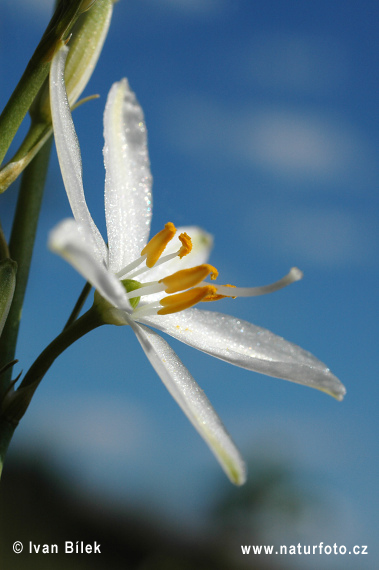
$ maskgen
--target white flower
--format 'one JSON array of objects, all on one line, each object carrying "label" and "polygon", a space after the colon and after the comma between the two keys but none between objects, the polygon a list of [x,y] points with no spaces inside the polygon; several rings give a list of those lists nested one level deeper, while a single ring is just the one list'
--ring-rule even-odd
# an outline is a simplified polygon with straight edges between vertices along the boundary
[{"label": "white flower", "polygon": [[[63,48],[52,61],[50,81],[52,115],[58,156],[67,193],[75,219],[65,220],[50,233],[49,246],[72,264],[96,289],[95,302],[105,322],[131,326],[152,365],[169,391],[208,444],[231,480],[242,485],[246,477],[244,462],[207,398],[176,354],[162,337],[145,325],[150,325],[199,350],[238,366],[320,389],[342,400],[345,388],[326,366],[309,353],[262,328],[221,313],[189,308],[201,301],[212,301],[224,296],[249,296],[273,291],[301,278],[301,272],[295,268],[283,279],[272,285],[260,288],[233,288],[215,285],[217,270],[206,263],[212,244],[212,238],[197,227],[177,229],[170,223],[147,243],[152,212],[151,177],[148,158],[146,129],[142,110],[125,79],[113,85],[109,93],[104,115],[105,202],[108,246],[104,242],[87,208],[83,189],[80,151],[64,86],[64,66],[67,48]],[[212,283],[204,281],[210,275]]]}]

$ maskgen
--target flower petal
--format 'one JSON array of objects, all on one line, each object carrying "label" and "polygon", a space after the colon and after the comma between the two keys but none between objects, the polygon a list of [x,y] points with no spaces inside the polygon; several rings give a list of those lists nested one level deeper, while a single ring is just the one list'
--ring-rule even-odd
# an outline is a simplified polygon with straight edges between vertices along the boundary
[{"label": "flower petal", "polygon": [[189,309],[178,313],[169,315],[147,317],[141,321],[153,326],[179,340],[206,353],[226,361],[234,365],[268,375],[288,380],[324,391],[341,401],[346,391],[343,385],[331,372],[326,366],[309,352],[264,329],[239,319],[220,313],[195,309]]},{"label": "flower petal", "polygon": [[55,55],[52,61],[50,73],[50,87],[51,109],[57,152],[63,179],[72,211],[76,221],[93,234],[94,254],[98,260],[107,261],[107,247],[89,212],[85,199],[82,178],[82,164],[79,144],[72,119],[70,107],[68,102],[64,79],[65,65],[68,49],[65,45]]},{"label": "flower petal", "polygon": [[166,341],[153,331],[130,320],[131,325],[146,355],[168,390],[191,422],[206,442],[220,463],[230,480],[237,485],[242,485],[246,479],[246,470],[244,462],[217,414],[212,407],[208,399],[179,358]]},{"label": "flower petal", "polygon": [[145,245],[149,234],[152,211],[152,196],[151,192],[152,180],[150,170],[147,143],[147,135],[143,112],[134,94],[130,89],[127,80],[123,80],[113,85],[109,93],[104,114],[104,133],[105,143],[103,152],[106,170],[105,193],[105,204],[109,251],[109,265],[112,271],[116,273],[139,256],[141,251]]},{"label": "flower petal", "polygon": [[123,310],[130,311],[130,305],[124,287],[114,274],[111,273],[93,254],[92,234],[86,228],[81,226],[74,219],[66,219],[57,226],[50,232],[49,239],[49,248],[54,252],[60,255],[74,267],[86,280],[90,282],[103,298],[110,302],[114,306]]}]

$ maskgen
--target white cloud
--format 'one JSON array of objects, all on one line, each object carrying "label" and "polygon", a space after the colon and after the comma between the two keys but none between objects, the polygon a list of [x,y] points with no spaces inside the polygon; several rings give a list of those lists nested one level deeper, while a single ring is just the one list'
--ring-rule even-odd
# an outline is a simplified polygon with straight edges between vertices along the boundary
[{"label": "white cloud", "polygon": [[345,209],[330,207],[305,207],[274,204],[253,208],[246,221],[246,230],[250,238],[252,233],[256,234],[256,242],[264,249],[281,253],[294,259],[298,263],[310,263],[328,267],[343,266],[349,264],[357,265],[370,263],[377,258],[378,233],[375,221],[365,218]]},{"label": "white cloud", "polygon": [[184,10],[190,12],[201,12],[203,13],[217,11],[221,9],[225,6],[226,2],[225,0],[162,0],[162,4],[166,3],[174,8]]},{"label": "white cloud", "polygon": [[303,184],[305,189],[308,181],[312,183],[338,183],[350,188],[355,188],[361,193],[366,183],[371,183],[376,173],[373,151],[362,135],[351,126],[324,113],[283,107],[247,107],[240,109],[218,105],[197,96],[193,96],[179,102],[174,102],[170,108],[170,116],[165,116],[165,128],[171,129],[171,139],[175,146],[181,145],[183,150],[203,159],[221,159],[241,163],[246,167],[258,168],[270,174]]},{"label": "white cloud", "polygon": [[[151,4],[156,8],[168,7],[175,11],[190,15],[199,15],[216,14],[224,11],[226,7],[230,4],[229,0],[158,0],[145,0],[145,3]],[[2,0],[21,15],[32,14],[38,15],[46,12],[51,14],[54,8],[55,0]]]},{"label": "white cloud", "polygon": [[290,111],[269,109],[262,111],[246,122],[244,137],[246,158],[254,158],[257,163],[264,167],[273,168],[284,174],[289,174],[293,176],[315,176],[328,178],[343,174],[344,169],[354,160],[360,149],[356,137],[341,126],[332,123],[325,117]]},{"label": "white cloud", "polygon": [[178,13],[182,13],[183,15],[202,16],[212,15],[212,16],[223,13],[227,7],[232,5],[230,0],[161,0],[158,2],[155,0],[145,0],[146,3],[152,4],[155,9],[159,8],[164,9],[169,8]]},{"label": "white cloud", "polygon": [[54,0],[5,0],[5,3],[12,7],[12,10],[25,17],[27,15],[34,14],[39,16],[42,13],[46,13],[50,16],[52,14],[54,5]]},{"label": "white cloud", "polygon": [[348,72],[347,54],[345,52],[344,47],[332,37],[280,33],[268,34],[257,33],[249,45],[243,46],[243,57],[241,57],[241,46],[237,52],[230,54],[230,61],[238,76],[237,80],[251,82],[264,89],[307,93],[326,93],[346,83]]}]

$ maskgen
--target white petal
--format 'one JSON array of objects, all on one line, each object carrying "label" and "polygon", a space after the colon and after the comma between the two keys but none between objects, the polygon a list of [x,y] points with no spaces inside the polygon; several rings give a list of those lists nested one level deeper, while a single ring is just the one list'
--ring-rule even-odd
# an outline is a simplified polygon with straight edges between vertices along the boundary
[{"label": "white petal", "polygon": [[116,307],[123,310],[130,311],[130,305],[124,288],[119,280],[94,255],[93,238],[86,228],[82,227],[72,219],[67,219],[62,222],[51,231],[49,237],[49,248],[56,253],[60,255],[74,267],[86,280],[90,282],[100,295]]},{"label": "white petal", "polygon": [[95,253],[98,260],[107,260],[107,249],[103,239],[96,226],[89,212],[84,195],[82,176],[82,167],[80,149],[72,118],[67,96],[64,79],[65,63],[68,51],[68,47],[62,47],[55,55],[51,64],[50,77],[50,93],[52,118],[58,158],[67,194],[73,214],[77,222],[86,227],[93,235],[93,239],[96,249]]},{"label": "white petal", "polygon": [[206,396],[178,357],[165,340],[153,331],[131,321],[131,325],[147,357],[170,393],[213,452],[227,475],[234,484],[241,485],[246,481],[246,469],[240,454]]},{"label": "white petal", "polygon": [[310,353],[263,328],[258,327],[245,321],[220,313],[195,309],[190,309],[171,315],[147,317],[141,321],[151,325],[181,341],[200,350],[237,366],[319,389],[341,401],[346,391],[342,384],[325,365]]},{"label": "white petal", "polygon": [[149,163],[146,128],[142,109],[129,87],[128,83],[125,79],[113,85],[109,93],[104,114],[104,133],[105,143],[103,152],[106,170],[105,193],[105,204],[110,262],[110,267],[115,274],[138,256],[145,245],[149,234],[152,209],[152,196],[151,192],[152,180]]}]

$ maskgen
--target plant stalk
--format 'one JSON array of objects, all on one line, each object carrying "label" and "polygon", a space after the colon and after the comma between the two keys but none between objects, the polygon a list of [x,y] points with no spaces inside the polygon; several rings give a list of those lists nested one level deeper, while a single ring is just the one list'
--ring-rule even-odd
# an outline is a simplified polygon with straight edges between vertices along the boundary
[{"label": "plant stalk", "polygon": [[0,476],[6,452],[14,432],[20,420],[26,411],[35,392],[39,384],[58,356],[64,352],[68,347],[89,332],[105,323],[96,308],[92,307],[87,312],[60,333],[43,351],[31,366],[17,390],[15,390],[11,384],[2,402],[0,420]]},{"label": "plant stalk", "polygon": [[[18,268],[16,286],[12,303],[2,335],[0,349],[0,369],[14,359],[21,314],[29,273],[45,183],[48,167],[52,138],[50,138],[23,173],[16,210],[12,230],[9,246],[10,256],[17,264]],[[0,398],[4,395],[10,384],[12,368],[9,368],[1,377]]]}]

